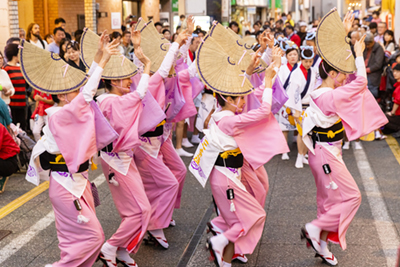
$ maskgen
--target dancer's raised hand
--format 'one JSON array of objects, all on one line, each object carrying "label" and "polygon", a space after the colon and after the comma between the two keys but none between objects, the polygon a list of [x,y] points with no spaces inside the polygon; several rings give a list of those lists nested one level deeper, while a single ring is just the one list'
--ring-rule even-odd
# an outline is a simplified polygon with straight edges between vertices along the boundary
[{"label": "dancer's raised hand", "polygon": [[357,58],[358,57],[363,57],[363,53],[365,49],[365,43],[364,41],[366,37],[366,34],[364,34],[361,38],[360,40],[356,41],[355,45],[354,46],[354,50]]},{"label": "dancer's raised hand", "polygon": [[351,29],[353,26],[353,22],[355,18],[355,13],[354,15],[352,11],[349,11],[345,16],[343,22],[346,32],[347,33],[349,33]]}]

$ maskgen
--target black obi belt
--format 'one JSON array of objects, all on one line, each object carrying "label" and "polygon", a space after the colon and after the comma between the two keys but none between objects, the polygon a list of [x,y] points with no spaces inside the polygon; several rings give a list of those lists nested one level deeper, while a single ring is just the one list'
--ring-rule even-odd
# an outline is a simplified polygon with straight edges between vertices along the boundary
[{"label": "black obi belt", "polygon": [[[44,170],[49,170],[59,172],[69,172],[69,171],[65,162],[65,160],[61,154],[56,154],[58,155],[48,153],[47,151],[46,151],[41,154],[40,154],[39,158],[41,166]],[[78,171],[76,172],[80,173],[88,170],[89,166],[89,160],[87,160],[87,161],[80,165]]]},{"label": "black obi belt", "polygon": [[243,162],[244,158],[239,148],[236,149],[224,152],[219,154],[217,159],[215,163],[215,166],[229,167],[232,168],[240,168],[243,166]]}]

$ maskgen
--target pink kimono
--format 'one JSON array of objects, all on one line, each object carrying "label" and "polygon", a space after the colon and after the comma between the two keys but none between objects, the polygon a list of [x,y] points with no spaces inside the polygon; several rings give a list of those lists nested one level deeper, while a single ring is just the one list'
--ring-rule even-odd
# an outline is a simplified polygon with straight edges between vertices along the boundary
[{"label": "pink kimono", "polygon": [[[140,143],[138,134],[140,117],[143,109],[141,99],[138,92],[135,91],[122,96],[112,95],[101,95],[106,98],[99,97],[100,107],[104,115],[109,121],[111,125],[119,134],[119,138],[113,142],[113,147],[112,151],[102,152],[102,169],[107,180],[110,173],[115,174],[113,178],[118,182],[119,186],[108,183],[114,202],[122,220],[118,229],[107,242],[113,246],[126,249],[130,253],[136,253],[145,234],[149,223],[151,212],[151,207],[144,188],[140,174],[132,157],[132,153],[138,150]],[[113,160],[122,162],[121,158],[125,158],[127,166],[129,164],[128,171],[120,170],[115,167],[110,166],[103,157],[103,155],[107,158],[113,158]],[[148,75],[142,75],[142,80],[138,86],[148,82]],[[154,121],[152,127],[155,127],[158,123]]]},{"label": "pink kimono", "polygon": [[[310,223],[326,231],[330,232],[328,236],[328,241],[339,243],[343,250],[347,247],[345,238],[347,230],[357,211],[361,203],[361,195],[357,185],[344,163],[341,156],[341,141],[326,144],[317,142],[314,149],[315,154],[309,152],[309,161],[310,167],[314,176],[317,189],[317,218]],[[386,117],[381,110],[367,87],[367,79],[360,74],[354,81],[348,84],[323,93],[315,98],[313,96],[319,89],[314,92],[312,96],[315,103],[322,112],[327,116],[332,116],[336,115],[340,117],[349,140],[354,140],[384,125],[387,121]],[[336,190],[328,189],[331,181],[329,177],[323,170],[322,165],[329,163],[331,170],[330,177],[334,183],[338,186]],[[364,64],[361,58],[361,63]]]},{"label": "pink kimono", "polygon": [[[244,190],[235,183],[229,182],[229,186],[233,188],[235,193],[234,204],[236,208],[235,212],[230,211],[231,201],[227,199],[226,192],[228,185],[228,178],[214,167],[209,178],[212,192],[216,203],[220,212],[220,217],[215,218],[212,223],[223,231],[226,238],[235,244],[235,253],[244,254],[251,254],[256,246],[262,234],[265,218],[265,212],[261,204],[261,200],[256,200],[250,192]],[[234,138],[244,157],[253,169],[263,168],[263,165],[275,155],[288,151],[288,147],[284,138],[276,121],[271,119],[273,116],[270,111],[271,105],[264,101],[259,108],[240,115],[232,116],[225,116],[217,122],[218,128],[224,133]],[[258,181],[255,177],[253,180]]]}]

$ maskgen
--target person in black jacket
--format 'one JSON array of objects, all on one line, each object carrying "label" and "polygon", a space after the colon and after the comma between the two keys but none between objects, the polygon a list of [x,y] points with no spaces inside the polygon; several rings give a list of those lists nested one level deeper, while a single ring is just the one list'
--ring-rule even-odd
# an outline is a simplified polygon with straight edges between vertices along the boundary
[{"label": "person in black jacket", "polygon": [[376,99],[378,96],[379,90],[379,86],[381,81],[381,77],[383,69],[384,59],[385,55],[382,46],[374,41],[374,36],[370,33],[366,34],[365,42],[366,48],[364,52],[364,58],[366,67],[368,83],[368,88]]}]

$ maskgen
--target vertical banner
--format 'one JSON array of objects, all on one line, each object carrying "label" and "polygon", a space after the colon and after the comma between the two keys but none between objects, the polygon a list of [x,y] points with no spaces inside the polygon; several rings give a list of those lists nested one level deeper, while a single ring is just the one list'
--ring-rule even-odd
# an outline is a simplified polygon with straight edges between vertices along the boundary
[{"label": "vertical banner", "polygon": [[221,3],[222,18],[227,18],[229,15],[230,1],[228,0],[222,0]]},{"label": "vertical banner", "polygon": [[178,13],[179,11],[179,0],[172,0],[172,12],[174,12]]}]

